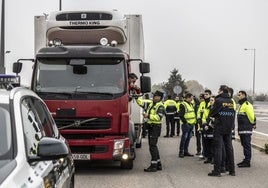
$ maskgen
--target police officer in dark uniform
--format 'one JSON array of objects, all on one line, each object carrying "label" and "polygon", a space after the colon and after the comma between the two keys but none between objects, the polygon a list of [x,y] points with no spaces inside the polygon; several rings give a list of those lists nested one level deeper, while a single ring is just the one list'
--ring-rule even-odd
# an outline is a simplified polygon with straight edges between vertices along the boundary
[{"label": "police officer in dark uniform", "polygon": [[168,99],[164,102],[164,105],[166,113],[165,115],[166,117],[166,135],[163,137],[173,137],[175,134],[175,123],[174,116],[177,110],[177,106],[175,100],[172,99],[171,95],[168,95]]},{"label": "police officer in dark uniform", "polygon": [[252,131],[253,127],[255,130],[256,126],[256,120],[253,107],[251,103],[247,100],[247,93],[244,91],[239,91],[237,97],[238,97],[238,101],[240,105],[237,115],[238,125],[238,133],[240,137],[241,144],[243,148],[244,156],[245,157],[243,161],[237,164],[239,168],[240,167],[250,167],[251,155],[251,139]]},{"label": "police officer in dark uniform", "polygon": [[222,155],[222,148],[224,145],[226,153],[226,155],[227,159],[228,157],[228,163],[229,175],[234,176],[235,176],[234,157],[233,147],[232,142],[232,127],[235,116],[235,110],[234,112],[233,102],[230,97],[228,93],[228,87],[225,85],[221,85],[219,89],[218,94],[215,99],[215,102],[210,112],[209,116],[213,118],[214,118],[214,148],[214,170],[207,175],[212,176],[221,177]]},{"label": "police officer in dark uniform", "polygon": [[143,170],[146,172],[155,172],[158,170],[162,170],[162,167],[160,159],[159,151],[157,145],[158,139],[161,133],[161,127],[162,119],[165,114],[165,109],[163,103],[162,104],[163,93],[157,90],[157,91],[153,93],[153,101],[149,106],[146,111],[147,112],[143,114],[144,118],[148,118],[147,124],[148,128],[148,136],[149,148],[151,156],[151,165],[147,168]]}]

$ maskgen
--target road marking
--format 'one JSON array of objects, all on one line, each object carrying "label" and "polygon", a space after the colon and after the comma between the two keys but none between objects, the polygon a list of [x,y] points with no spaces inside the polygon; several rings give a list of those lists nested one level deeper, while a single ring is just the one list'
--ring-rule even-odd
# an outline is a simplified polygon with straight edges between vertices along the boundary
[{"label": "road marking", "polygon": [[268,117],[257,117],[257,121],[268,122]]},{"label": "road marking", "polygon": [[268,136],[268,134],[256,131],[253,131],[253,132],[264,136]]}]

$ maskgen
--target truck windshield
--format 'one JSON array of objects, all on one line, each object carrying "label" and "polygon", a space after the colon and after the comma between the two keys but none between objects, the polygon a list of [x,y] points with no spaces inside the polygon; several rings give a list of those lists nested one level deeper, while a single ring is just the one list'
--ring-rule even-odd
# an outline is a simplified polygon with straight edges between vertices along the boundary
[{"label": "truck windshield", "polygon": [[63,97],[78,96],[88,96],[92,95],[114,96],[122,94],[126,91],[126,77],[125,73],[124,60],[120,59],[38,59],[36,69],[35,76],[34,85],[33,89],[38,93],[47,93],[51,95],[55,94],[59,94]]},{"label": "truck windshield", "polygon": [[0,127],[0,160],[10,159],[12,155],[10,152],[12,148],[12,137],[11,128],[10,115],[5,105],[0,104],[0,120],[1,118]]}]

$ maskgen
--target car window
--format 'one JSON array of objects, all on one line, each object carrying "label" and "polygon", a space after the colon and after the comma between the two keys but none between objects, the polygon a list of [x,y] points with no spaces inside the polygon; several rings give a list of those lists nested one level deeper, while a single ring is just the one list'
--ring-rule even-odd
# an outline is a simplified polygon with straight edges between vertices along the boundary
[{"label": "car window", "polygon": [[1,107],[0,108],[0,143],[0,159],[4,159],[6,155],[11,148],[11,140],[12,142],[11,129],[10,116],[8,110]]},{"label": "car window", "polygon": [[43,103],[43,102],[36,98],[28,96],[23,99],[21,103],[22,117],[23,121],[24,133],[26,141],[27,150],[27,154],[31,156],[36,155],[36,151],[38,143],[41,138],[45,136],[48,137],[56,137],[59,135],[58,134],[54,121],[51,117],[46,107]]},{"label": "car window", "polygon": [[36,112],[37,113],[40,120],[41,125],[43,130],[44,130],[45,134],[45,136],[50,137],[56,137],[55,133],[56,134],[54,129],[53,128],[54,121],[52,119],[48,113],[48,111],[46,107],[42,102],[42,101],[35,99],[37,100],[33,100],[33,105]]}]

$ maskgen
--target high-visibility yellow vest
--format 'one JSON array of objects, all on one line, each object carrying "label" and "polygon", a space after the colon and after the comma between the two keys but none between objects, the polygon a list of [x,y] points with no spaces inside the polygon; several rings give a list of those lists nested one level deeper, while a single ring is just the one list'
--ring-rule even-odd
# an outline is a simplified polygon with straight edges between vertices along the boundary
[{"label": "high-visibility yellow vest", "polygon": [[[160,102],[162,101],[158,102],[154,104],[155,103],[150,103],[149,107],[147,109],[146,113],[149,115],[147,123],[150,124],[158,124],[160,125],[165,112],[164,107],[162,102]],[[163,108],[161,112],[159,113],[157,112],[159,107]]]},{"label": "high-visibility yellow vest", "polygon": [[166,115],[174,115],[177,110],[177,108],[175,100],[171,99],[169,99],[164,102],[164,106],[166,111]]},{"label": "high-visibility yellow vest", "polygon": [[209,102],[206,107],[206,101],[202,101],[199,106],[197,113],[197,118],[201,118],[202,122],[202,123],[206,123],[207,118],[210,110],[210,106],[211,106]]},{"label": "high-visibility yellow vest", "polygon": [[185,109],[185,113],[184,117],[186,120],[188,124],[194,125],[196,122],[196,117],[194,109],[194,107],[188,103],[184,101],[181,103],[184,105]]}]

